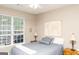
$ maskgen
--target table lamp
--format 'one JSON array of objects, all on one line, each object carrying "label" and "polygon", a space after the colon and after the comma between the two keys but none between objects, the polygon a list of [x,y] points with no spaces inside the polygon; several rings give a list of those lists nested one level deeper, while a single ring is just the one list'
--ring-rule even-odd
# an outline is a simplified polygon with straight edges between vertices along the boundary
[{"label": "table lamp", "polygon": [[34,35],[35,41],[38,41],[36,40],[38,35],[38,33],[37,35],[36,31]]},{"label": "table lamp", "polygon": [[76,42],[75,33],[72,33],[71,39],[70,39],[72,46],[72,50],[76,50],[74,48],[74,46]]}]

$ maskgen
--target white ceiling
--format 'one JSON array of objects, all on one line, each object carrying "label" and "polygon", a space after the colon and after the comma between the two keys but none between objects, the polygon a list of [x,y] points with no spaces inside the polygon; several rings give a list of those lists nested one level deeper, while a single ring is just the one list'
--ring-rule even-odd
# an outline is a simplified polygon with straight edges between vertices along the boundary
[{"label": "white ceiling", "polygon": [[38,14],[50,11],[51,10],[52,10],[66,6],[68,5],[64,4],[40,4],[40,8],[35,9],[31,8],[30,8],[28,4],[24,4],[20,5],[16,4],[3,4],[5,5],[1,5],[3,6],[17,10],[30,13],[33,14]]}]

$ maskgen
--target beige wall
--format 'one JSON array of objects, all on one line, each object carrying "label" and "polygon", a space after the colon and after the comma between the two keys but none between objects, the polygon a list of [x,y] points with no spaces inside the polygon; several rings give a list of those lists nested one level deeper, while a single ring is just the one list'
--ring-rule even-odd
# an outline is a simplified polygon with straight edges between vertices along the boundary
[{"label": "beige wall", "polygon": [[[8,15],[13,16],[17,16],[25,18],[25,38],[26,42],[28,42],[32,40],[34,40],[33,33],[34,35],[35,27],[35,15],[30,14],[19,11],[7,8],[0,6],[0,14]],[[0,47],[0,51],[7,51],[12,47],[8,46],[10,47]],[[32,32],[30,32],[30,30],[28,29],[32,28]]]},{"label": "beige wall", "polygon": [[[54,10],[53,10],[49,12],[37,15],[34,15],[30,14],[15,10],[3,7],[0,6],[0,14],[9,15],[14,16],[18,16],[26,18],[25,19],[25,25],[26,23],[25,28],[25,38],[26,42],[28,42],[32,40],[34,40],[34,39],[33,35],[36,30],[38,33],[38,39],[41,39],[42,36],[44,36],[44,28],[45,30],[44,25],[45,23],[50,21],[51,23],[51,21],[60,20],[62,23],[62,29],[61,36],[58,37],[62,37],[64,40],[64,47],[69,47],[70,49],[71,45],[69,39],[71,35],[71,34],[73,31],[76,35],[77,42],[76,43],[75,48],[78,48],[79,50],[79,26],[78,28],[79,22],[79,5],[70,5],[72,6],[68,6]],[[10,46],[8,47],[0,47],[0,51],[9,51],[11,47]],[[32,27],[32,32],[30,32],[30,31]]]},{"label": "beige wall", "polygon": [[44,24],[47,22],[51,21],[60,20],[62,23],[62,30],[61,34],[63,34],[59,37],[62,37],[64,40],[64,47],[69,48],[67,47],[71,48],[71,45],[69,39],[70,41],[71,33],[75,33],[76,35],[76,42],[77,40],[75,47],[77,49],[79,49],[79,5],[71,5],[69,6],[68,6],[54,10],[53,12],[53,10],[49,12],[37,15],[37,29],[36,27],[38,34],[38,38],[42,38],[40,37],[44,36]]}]

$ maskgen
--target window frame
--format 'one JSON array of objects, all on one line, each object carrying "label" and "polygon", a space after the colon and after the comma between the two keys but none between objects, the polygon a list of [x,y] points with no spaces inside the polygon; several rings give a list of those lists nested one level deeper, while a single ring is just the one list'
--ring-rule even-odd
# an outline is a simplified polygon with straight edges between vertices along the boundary
[{"label": "window frame", "polygon": [[[0,14],[0,17],[2,15],[3,16],[7,16],[11,17],[11,35],[9,34],[5,35],[7,34],[3,35],[0,35],[1,36],[6,36],[10,35],[11,37],[11,44],[7,45],[0,45],[0,47],[6,47],[19,44],[24,44],[25,42],[25,18],[23,17],[18,16],[14,16],[10,15]],[[13,20],[14,17],[21,18],[23,21],[23,34],[22,32],[23,36],[23,42],[18,43],[14,43],[13,40],[13,36],[16,34],[13,33],[14,29],[13,31],[13,26],[14,18]]]}]

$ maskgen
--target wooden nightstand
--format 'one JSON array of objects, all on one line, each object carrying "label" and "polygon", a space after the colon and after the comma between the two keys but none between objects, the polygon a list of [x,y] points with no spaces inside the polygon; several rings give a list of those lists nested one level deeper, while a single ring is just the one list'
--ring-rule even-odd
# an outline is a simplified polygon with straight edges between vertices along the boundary
[{"label": "wooden nightstand", "polygon": [[64,55],[79,55],[79,51],[70,49],[69,48],[65,48],[67,49],[64,49]]},{"label": "wooden nightstand", "polygon": [[36,42],[38,41],[36,40],[32,41],[31,42],[31,43]]}]

